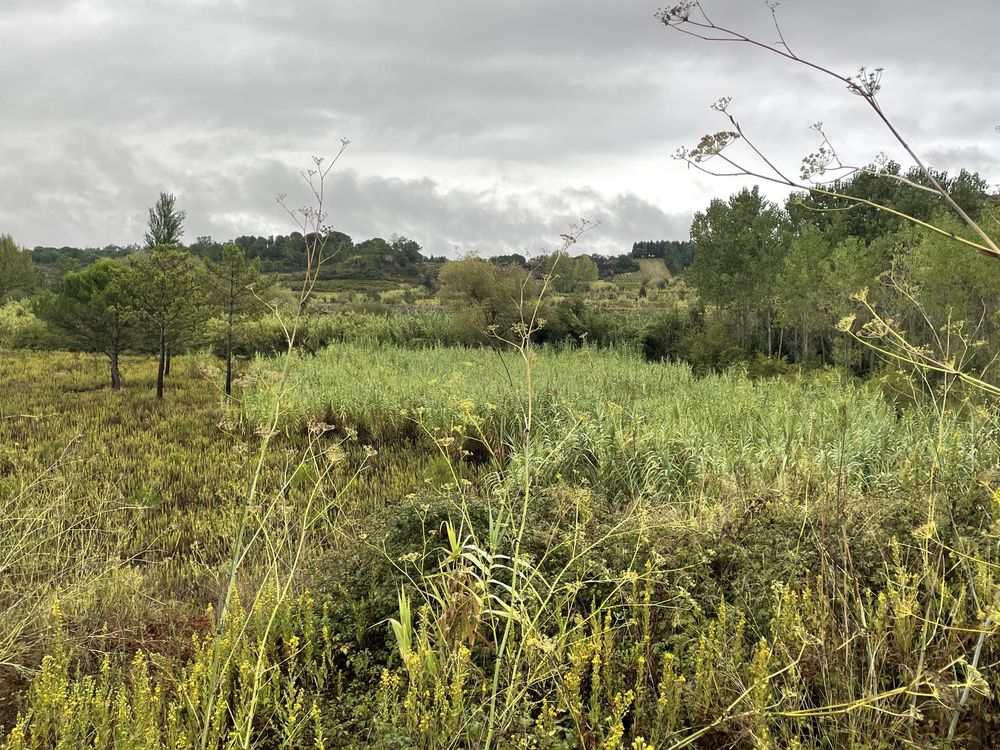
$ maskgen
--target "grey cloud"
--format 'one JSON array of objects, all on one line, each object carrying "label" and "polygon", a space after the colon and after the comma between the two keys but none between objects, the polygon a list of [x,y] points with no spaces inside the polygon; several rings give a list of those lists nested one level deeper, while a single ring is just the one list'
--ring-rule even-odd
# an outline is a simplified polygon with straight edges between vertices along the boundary
[{"label": "grey cloud", "polygon": [[[683,212],[669,213],[633,194],[604,195],[593,188],[553,187],[511,194],[502,190],[469,190],[445,186],[430,178],[406,179],[359,175],[351,169],[335,173],[329,183],[327,210],[330,224],[358,240],[374,236],[404,235],[418,241],[427,253],[452,256],[469,252],[489,254],[512,252],[535,254],[553,250],[560,245],[560,236],[583,219],[595,225],[574,251],[618,253],[629,250],[636,239],[687,236],[692,216]],[[224,238],[246,233],[286,233],[295,228],[274,203],[275,186],[290,185],[288,202],[292,207],[309,203],[299,175],[276,163],[235,182],[206,183],[187,197],[203,207],[188,215],[192,227],[205,226],[197,232]],[[243,206],[253,214],[270,218],[255,225],[232,222],[233,206]]]},{"label": "grey cloud", "polygon": [[48,142],[27,156],[14,146],[0,145],[0,223],[23,244],[83,245],[88,244],[101,245],[117,242],[125,243],[141,240],[150,194],[155,200],[157,168],[143,155],[115,138],[85,131],[67,132],[59,142]]},{"label": "grey cloud", "polygon": [[334,181],[334,224],[339,222],[350,231],[354,227],[363,228],[360,237],[375,231],[391,231],[415,238],[430,252],[449,255],[477,251],[487,255],[502,252],[538,253],[551,251],[560,245],[560,236],[585,219],[595,225],[581,240],[574,252],[618,253],[629,250],[634,240],[655,237],[686,237],[692,216],[685,213],[671,214],[633,194],[605,195],[590,187],[538,189],[512,194],[492,190],[472,191],[446,188],[429,179],[413,180],[361,178],[348,171]]},{"label": "grey cloud", "polygon": [[[30,245],[86,244],[66,240],[83,234],[91,245],[141,243],[147,208],[161,189],[174,191],[187,215],[185,238],[190,241],[203,234],[224,240],[245,234],[287,234],[297,228],[275,200],[278,193],[288,193],[288,206],[310,205],[311,199],[297,169],[279,161],[249,159],[224,171],[207,171],[185,174],[138,150],[124,149],[109,139],[94,141],[79,136],[53,164],[37,163],[38,187],[27,200],[14,194],[7,171],[0,168],[0,205],[22,200],[19,214],[0,218],[19,240]],[[692,216],[684,211],[670,213],[632,193],[606,195],[593,188],[552,185],[519,192],[499,187],[480,190],[448,186],[430,178],[408,179],[363,175],[349,169],[334,172],[328,182],[328,223],[358,239],[401,234],[417,240],[427,252],[439,255],[514,252],[533,254],[550,251],[560,244],[560,235],[583,218],[595,225],[574,252],[618,253],[628,250],[637,238],[686,237]]]},{"label": "grey cloud", "polygon": [[[978,144],[947,144],[933,147],[927,150],[925,154],[928,162],[935,168],[955,175],[963,168],[979,172],[981,176],[987,177],[991,176],[994,181],[1000,178],[1000,137],[997,137],[997,148],[991,151]],[[1000,183],[995,183],[994,189],[1000,191]]]},{"label": "grey cloud", "polygon": [[[141,233],[145,206],[162,186],[186,198],[191,232],[227,235],[280,227],[270,196],[294,175],[303,155],[346,136],[356,139],[350,157],[353,185],[344,206],[359,232],[422,232],[428,245],[520,249],[553,244],[567,219],[583,213],[605,221],[591,236],[630,244],[629,231],[685,237],[689,213],[740,187],[731,181],[704,181],[683,170],[661,168],[667,153],[727,124],[706,107],[718,96],[731,95],[742,122],[770,155],[791,171],[816,142],[807,125],[824,119],[852,161],[867,161],[891,140],[843,86],[760,50],[705,43],[670,32],[652,20],[658,2],[590,0],[566,2],[431,0],[418,4],[373,0],[299,0],[287,4],[264,0],[108,0],[35,2],[8,0],[0,17],[0,86],[6,101],[0,112],[0,231],[14,230],[30,243],[100,244]],[[904,130],[942,168],[970,167],[1000,181],[993,124],[1000,122],[1000,49],[993,42],[996,8],[989,0],[965,0],[943,24],[939,4],[926,0],[847,1],[838,3],[786,0],[779,9],[786,40],[798,52],[849,73],[862,64],[886,66],[884,105]],[[772,42],[776,34],[764,4],[742,0],[705,0],[713,19]]]}]

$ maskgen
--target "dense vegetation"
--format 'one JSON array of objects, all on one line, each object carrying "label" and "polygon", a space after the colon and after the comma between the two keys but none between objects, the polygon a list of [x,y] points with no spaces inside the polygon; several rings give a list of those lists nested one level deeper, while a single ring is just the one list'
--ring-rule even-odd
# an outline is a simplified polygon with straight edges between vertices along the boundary
[{"label": "dense vegetation", "polygon": [[[292,382],[275,403],[281,360],[259,359],[243,382],[241,400],[221,407],[212,358],[180,358],[170,374],[172,399],[155,400],[153,361],[125,359],[134,381],[110,399],[100,359],[86,355],[23,353],[3,360],[2,451],[5,549],[3,675],[13,702],[6,703],[7,746],[224,746],[245,736],[264,745],[434,747],[474,744],[490,733],[498,746],[666,746],[696,735],[701,745],[867,744],[880,732],[930,743],[952,714],[954,686],[976,677],[967,663],[995,593],[995,497],[1000,445],[995,414],[982,406],[942,414],[929,404],[898,411],[875,383],[853,383],[835,374],[750,382],[739,372],[697,378],[683,365],[647,364],[632,354],[588,349],[535,356],[532,439],[522,442],[525,364],[508,358],[511,376],[489,352],[341,344],[294,364]],[[225,627],[214,628],[240,526],[247,539]],[[974,697],[960,736],[990,735],[994,708],[988,697]],[[261,484],[252,506],[244,505],[250,476]],[[996,659],[989,639],[980,663]]]},{"label": "dense vegetation", "polygon": [[[406,238],[358,242],[336,232],[180,245],[183,215],[165,193],[151,210],[145,248],[102,253],[27,252],[3,236],[0,323],[0,613],[0,747],[564,748],[987,747],[996,731],[1000,428],[993,363],[999,353],[996,262],[956,252],[953,237],[966,233],[930,199],[860,171],[837,191],[891,205],[940,231],[802,194],[780,207],[747,189],[696,214],[690,243],[640,241],[618,259],[576,256],[428,259]],[[982,180],[965,173],[947,183],[980,222],[991,227],[997,212]]]}]

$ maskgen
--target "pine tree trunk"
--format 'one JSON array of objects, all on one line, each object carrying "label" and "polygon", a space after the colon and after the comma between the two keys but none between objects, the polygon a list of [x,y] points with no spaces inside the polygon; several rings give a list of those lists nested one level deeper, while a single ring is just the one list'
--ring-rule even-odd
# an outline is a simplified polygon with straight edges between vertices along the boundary
[{"label": "pine tree trunk", "polygon": [[166,360],[166,342],[164,333],[161,329],[159,340],[159,352],[157,376],[156,387],[156,399],[162,399],[164,390],[164,379]]},{"label": "pine tree trunk", "polygon": [[226,353],[226,373],[225,392],[227,397],[231,395],[232,381],[232,324],[231,321],[227,332]]},{"label": "pine tree trunk", "polygon": [[229,283],[229,294],[227,310],[226,369],[226,373],[225,392],[227,397],[231,395],[232,377],[232,348],[234,317],[235,281],[234,277],[230,274]]},{"label": "pine tree trunk", "polygon": [[112,389],[116,391],[120,390],[123,386],[123,380],[120,373],[119,366],[119,352],[115,348],[109,356],[110,362],[110,372]]}]

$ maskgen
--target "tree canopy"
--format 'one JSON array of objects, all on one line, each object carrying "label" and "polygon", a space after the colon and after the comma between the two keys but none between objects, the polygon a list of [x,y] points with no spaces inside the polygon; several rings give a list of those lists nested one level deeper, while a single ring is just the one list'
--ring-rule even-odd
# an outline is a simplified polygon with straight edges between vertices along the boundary
[{"label": "tree canopy", "polygon": [[28,252],[17,245],[10,234],[0,234],[0,303],[9,298],[28,296],[37,285],[38,275]]},{"label": "tree canopy", "polygon": [[148,252],[133,256],[131,263],[135,277],[133,292],[150,340],[159,357],[156,389],[158,399],[163,397],[165,372],[170,351],[184,344],[197,334],[199,325],[205,318],[207,296],[196,266],[188,252],[170,245],[159,245]]},{"label": "tree canopy", "polygon": [[207,262],[207,281],[210,291],[210,302],[217,311],[221,313],[225,321],[224,355],[226,362],[225,392],[227,396],[231,395],[233,374],[233,346],[238,324],[241,319],[254,312],[262,311],[265,307],[260,297],[267,283],[262,280],[259,258],[248,262],[244,251],[233,242],[223,246],[220,260]]},{"label": "tree canopy", "polygon": [[778,205],[765,200],[756,186],[742,191],[725,201],[714,199],[707,210],[695,214],[691,230],[694,258],[686,276],[704,302],[717,306],[734,314],[738,339],[741,345],[749,347],[752,333],[772,309],[774,288],[783,254],[781,230],[785,217]]},{"label": "tree canopy", "polygon": [[183,223],[186,217],[186,211],[176,209],[176,200],[174,195],[164,192],[160,192],[158,199],[149,210],[148,228],[144,238],[147,249],[159,246],[178,245],[183,234]]},{"label": "tree canopy", "polygon": [[58,294],[48,293],[39,299],[35,307],[37,314],[67,334],[73,343],[84,350],[102,353],[109,357],[112,389],[118,390],[124,385],[119,369],[119,356],[136,342],[139,332],[140,312],[134,296],[135,267],[109,259],[103,259],[80,271],[70,272],[64,277]]},{"label": "tree canopy", "polygon": [[515,326],[522,321],[522,306],[536,301],[541,288],[541,282],[532,276],[527,269],[517,265],[499,266],[478,257],[470,256],[444,264],[439,277],[439,293],[442,301],[454,307],[456,332],[469,344],[497,337],[510,338],[514,333]]}]

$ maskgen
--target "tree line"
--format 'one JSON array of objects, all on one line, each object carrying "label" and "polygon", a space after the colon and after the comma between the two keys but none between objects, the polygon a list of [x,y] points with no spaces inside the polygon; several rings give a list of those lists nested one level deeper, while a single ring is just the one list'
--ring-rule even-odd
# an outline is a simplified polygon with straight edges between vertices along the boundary
[{"label": "tree line", "polygon": [[[917,344],[938,347],[960,343],[967,362],[985,364],[1000,351],[1000,282],[988,258],[968,257],[949,237],[967,232],[930,191],[920,189],[924,177],[915,170],[904,174],[892,163],[859,171],[831,186],[841,199],[820,192],[792,194],[782,205],[766,200],[757,188],[747,188],[725,200],[717,199],[694,217],[689,242],[641,241],[619,259],[628,274],[651,258],[683,270],[656,282],[665,288],[639,318],[640,330],[620,311],[598,304],[595,282],[605,278],[608,259],[589,255],[466,257],[453,262],[427,261],[416,242],[400,237],[353,242],[347,235],[332,231],[327,238],[328,253],[347,261],[334,272],[384,279],[403,268],[421,268],[421,280],[452,312],[453,326],[441,339],[479,345],[510,334],[519,321],[518,300],[535,297],[545,278],[552,294],[538,310],[547,323],[537,334],[538,341],[637,343],[649,359],[685,359],[698,369],[721,369],[738,362],[770,362],[765,372],[789,364],[812,366],[834,364],[863,375],[878,366],[872,350],[859,344],[857,334],[874,310]],[[158,355],[157,393],[161,396],[172,353],[203,339],[208,316],[223,322],[218,347],[226,353],[226,392],[232,385],[232,352],[241,322],[266,310],[262,295],[269,285],[264,268],[288,268],[307,240],[300,234],[219,244],[202,237],[185,249],[179,242],[183,218],[167,195],[160,196],[142,249],[112,255],[65,274],[57,290],[36,295],[33,306],[39,316],[70,336],[75,345],[108,354],[113,387],[121,387],[118,356],[127,349],[150,350]],[[38,266],[7,235],[0,237],[0,298],[23,296],[41,282]],[[956,177],[934,174],[972,216],[987,223],[1000,221],[996,197],[979,175],[962,171]],[[620,306],[628,285],[615,293]],[[172,225],[160,214],[181,216]],[[934,232],[913,222],[938,227]]]},{"label": "tree line", "polygon": [[[387,239],[376,237],[356,242],[344,232],[332,231],[326,239],[327,258],[317,274],[317,280],[390,281],[433,287],[440,269],[447,259],[441,256],[425,255],[417,241],[396,235]],[[295,275],[301,273],[305,263],[306,248],[310,239],[298,231],[287,235],[259,236],[243,235],[221,244],[209,236],[201,236],[184,247],[193,257],[203,260],[220,261],[225,244],[234,244],[242,250],[248,260],[259,261],[262,273]],[[55,289],[66,272],[79,270],[103,258],[120,259],[147,248],[147,245],[109,245],[102,248],[52,247],[37,246],[24,258],[34,266],[33,284]],[[631,252],[614,255],[587,254],[597,268],[597,278],[608,280],[619,274],[639,271],[638,258],[663,258],[672,273],[680,273],[690,261],[691,242],[657,241],[635,243]],[[537,267],[540,259],[517,254],[503,254],[487,258],[496,265],[517,265],[525,269]],[[675,250],[636,250],[640,246]]]},{"label": "tree line", "polygon": [[[112,389],[122,389],[121,356],[128,351],[145,351],[157,355],[156,396],[162,399],[173,353],[207,341],[206,327],[210,318],[221,322],[223,328],[213,343],[222,350],[226,362],[225,393],[232,393],[233,356],[242,323],[268,310],[265,294],[282,294],[273,273],[301,274],[308,238],[299,232],[265,238],[246,235],[224,244],[203,236],[185,247],[181,242],[186,217],[171,194],[162,192],[149,214],[143,245],[97,249],[39,248],[29,252],[19,248],[9,234],[0,237],[0,300],[32,297],[30,307],[36,316],[61,334],[66,345],[107,355]],[[518,255],[484,259],[470,256],[456,261],[423,257],[419,244],[404,237],[374,238],[356,243],[345,233],[332,231],[324,237],[325,261],[316,274],[317,280],[335,278],[409,281],[437,291],[442,301],[456,309],[453,335],[458,342],[483,343],[485,331],[507,333],[516,322],[514,299],[537,293],[542,278],[548,276],[551,290],[563,295],[578,295],[610,272],[630,273],[639,268],[635,257],[664,257],[634,252],[616,259],[599,256],[555,254],[528,259]],[[543,310],[549,323],[541,338],[586,338],[589,328],[577,297],[554,306],[547,301]],[[664,243],[675,248],[689,243]]]},{"label": "tree line", "polygon": [[[819,193],[793,193],[783,206],[764,199],[757,188],[745,189],[726,200],[713,200],[707,209],[696,214],[691,229],[694,257],[683,278],[696,290],[701,305],[692,314],[705,342],[735,358],[759,355],[802,363],[841,364],[861,372],[873,364],[871,351],[858,346],[854,334],[867,321],[866,310],[873,308],[918,343],[940,346],[945,328],[959,334],[952,342],[964,341],[981,349],[984,362],[996,353],[995,338],[1000,323],[1000,278],[991,259],[970,255],[950,238],[970,233],[930,191],[920,189],[927,179],[916,169],[904,174],[892,162],[887,167],[863,169],[833,185],[829,191],[861,199],[863,203]],[[993,224],[999,219],[996,197],[979,175],[963,171],[956,178],[937,172],[935,176],[974,219]],[[871,203],[892,208],[891,212],[872,207]]]},{"label": "tree line", "polygon": [[[345,233],[333,231],[326,239],[326,260],[319,272],[318,279],[340,279],[363,280],[389,279],[417,284],[424,283],[434,272],[426,267],[444,260],[424,257],[418,243],[405,237],[394,236],[388,240],[378,237],[356,242]],[[217,262],[222,259],[224,247],[230,244],[238,246],[248,260],[259,262],[262,273],[283,274],[299,274],[304,266],[309,238],[298,231],[290,234],[264,237],[245,234],[227,242],[218,242],[207,236],[201,236],[187,246],[175,243],[197,259]],[[27,256],[38,272],[38,282],[50,288],[57,287],[64,273],[79,270],[103,258],[120,259],[150,247],[147,242],[143,245],[118,246],[113,244],[103,248],[35,247]]]}]

